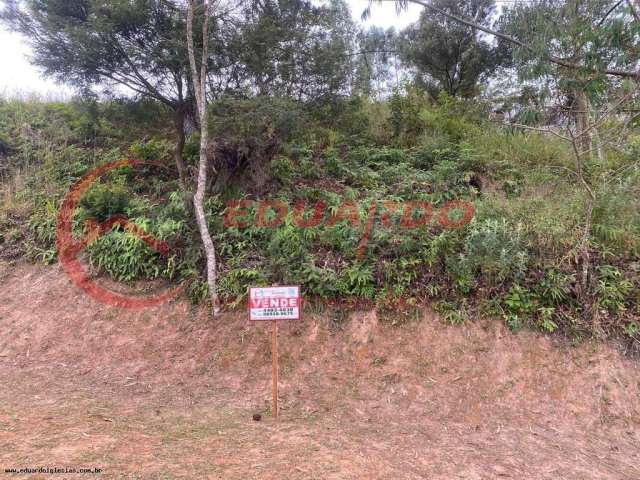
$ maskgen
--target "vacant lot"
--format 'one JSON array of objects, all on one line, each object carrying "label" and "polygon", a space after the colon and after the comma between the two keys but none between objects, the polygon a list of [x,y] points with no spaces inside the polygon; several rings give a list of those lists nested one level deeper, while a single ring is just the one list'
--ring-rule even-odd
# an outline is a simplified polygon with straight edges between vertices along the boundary
[{"label": "vacant lot", "polygon": [[[101,475],[77,475],[82,478],[367,479],[635,479],[640,478],[640,370],[636,361],[623,358],[613,347],[587,344],[574,348],[531,333],[511,334],[497,321],[479,321],[463,327],[447,327],[427,311],[420,321],[393,327],[371,313],[356,314],[342,322],[326,314],[308,314],[302,323],[283,325],[281,332],[281,419],[277,424],[269,417],[269,327],[247,325],[244,312],[230,313],[214,321],[182,302],[133,313],[99,305],[78,292],[58,267],[3,266],[0,302],[0,468],[41,467],[101,468]],[[72,478],[68,475],[44,476],[32,475],[28,478]],[[261,423],[251,420],[254,412],[264,415]]]}]

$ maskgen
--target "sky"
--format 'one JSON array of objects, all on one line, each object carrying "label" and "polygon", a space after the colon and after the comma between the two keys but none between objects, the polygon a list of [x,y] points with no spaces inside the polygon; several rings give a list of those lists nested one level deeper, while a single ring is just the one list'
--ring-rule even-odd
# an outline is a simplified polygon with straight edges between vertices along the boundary
[{"label": "sky", "polygon": [[[0,71],[0,96],[7,95],[27,95],[34,93],[47,97],[56,98],[62,98],[70,95],[70,90],[63,85],[58,85],[54,82],[43,78],[40,71],[28,63],[28,58],[31,52],[26,42],[20,35],[11,33],[0,27],[0,63],[3,67]],[[399,15],[395,13],[395,7],[391,2],[373,6],[371,16],[366,22],[362,22],[361,15],[368,4],[368,0],[346,0],[351,9],[353,19],[365,26],[379,26],[385,28],[393,27],[400,29],[417,20],[421,7],[417,5],[410,5],[409,9]]]}]

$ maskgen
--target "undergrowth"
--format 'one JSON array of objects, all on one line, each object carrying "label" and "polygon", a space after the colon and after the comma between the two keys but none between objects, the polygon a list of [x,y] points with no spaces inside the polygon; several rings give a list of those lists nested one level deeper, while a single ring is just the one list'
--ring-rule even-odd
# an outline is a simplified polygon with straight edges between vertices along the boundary
[{"label": "undergrowth", "polygon": [[[638,241],[640,237],[638,168],[633,167],[634,158],[611,157],[609,169],[627,168],[626,175],[609,182],[605,166],[593,173],[599,194],[588,244],[594,261],[590,290],[592,306],[578,302],[576,248],[581,234],[584,199],[572,176],[561,167],[570,165],[571,155],[564,144],[538,134],[502,130],[485,121],[486,110],[443,96],[430,100],[414,93],[404,96],[396,92],[389,102],[356,101],[346,104],[336,119],[298,104],[264,101],[258,105],[226,99],[212,108],[216,135],[236,141],[251,134],[250,113],[257,107],[260,132],[280,138],[277,150],[269,161],[269,181],[261,191],[254,191],[231,179],[225,190],[208,196],[206,211],[220,258],[219,294],[228,307],[243,303],[248,286],[291,283],[301,284],[305,295],[330,301],[347,298],[370,302],[399,324],[414,318],[418,305],[430,301],[448,323],[461,324],[478,314],[500,316],[513,331],[527,327],[582,338],[594,334],[620,335],[636,345],[640,342]],[[71,185],[96,166],[127,156],[155,161],[166,168],[121,169],[103,177],[85,195],[75,217],[74,233],[79,237],[87,233],[87,220],[101,222],[120,214],[169,246],[169,255],[161,255],[119,225],[90,244],[85,252],[87,262],[113,279],[126,282],[158,278],[187,283],[187,293],[195,303],[207,297],[204,262],[189,203],[189,192],[181,191],[172,162],[172,139],[164,129],[167,114],[157,105],[31,102],[0,100],[0,137],[7,147],[2,157],[2,206],[0,210],[0,243],[6,255],[47,263],[56,262],[56,219],[61,200]],[[436,211],[450,200],[467,200],[475,206],[474,220],[458,229],[443,229],[436,219],[416,228],[403,228],[402,212],[384,210],[388,202],[430,202]],[[268,227],[249,220],[245,226],[225,227],[228,200],[278,200],[289,207],[279,226]],[[304,228],[295,221],[295,205],[305,202],[309,222],[316,204],[326,204],[326,213],[320,222]],[[365,250],[358,249],[372,204],[376,209],[374,225]],[[340,217],[330,222],[347,200],[359,214],[359,224]],[[256,219],[257,205],[248,205],[248,219]],[[264,212],[267,223],[276,218],[275,211]],[[196,161],[187,149],[185,156],[189,166]]]}]

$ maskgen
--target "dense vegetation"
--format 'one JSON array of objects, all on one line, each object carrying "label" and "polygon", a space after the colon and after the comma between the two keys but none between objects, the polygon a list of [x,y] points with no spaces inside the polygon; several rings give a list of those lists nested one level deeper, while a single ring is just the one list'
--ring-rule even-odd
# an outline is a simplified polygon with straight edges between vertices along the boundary
[{"label": "dense vegetation", "polygon": [[[513,331],[525,327],[564,332],[576,341],[588,336],[616,335],[640,346],[640,200],[640,133],[635,116],[616,111],[599,118],[597,113],[626,93],[624,107],[633,112],[637,99],[626,79],[594,74],[594,69],[612,68],[627,59],[611,54],[605,65],[596,61],[614,49],[637,52],[638,29],[628,8],[609,26],[603,1],[580,13],[615,31],[616,43],[603,45],[600,29],[585,40],[583,53],[590,63],[579,72],[548,62],[537,66],[529,50],[521,57],[507,48],[476,37],[469,28],[445,29],[450,35],[432,36],[430,26],[447,27],[425,12],[419,25],[402,32],[359,32],[359,45],[351,46],[353,25],[342,2],[331,2],[333,18],[311,8],[295,15],[287,2],[264,2],[265,10],[247,9],[242,32],[215,31],[227,52],[239,55],[225,80],[236,79],[212,93],[208,110],[213,175],[205,203],[207,218],[220,259],[218,292],[228,309],[244,301],[249,284],[299,283],[308,297],[354,305],[364,302],[386,311],[394,323],[409,320],[422,302],[431,302],[447,321],[459,324],[476,315],[500,316]],[[193,302],[206,300],[205,261],[190,204],[199,157],[199,133],[184,128],[194,108],[186,84],[178,99],[150,95],[123,99],[85,94],[67,102],[5,98],[0,101],[0,146],[3,203],[0,212],[0,242],[5,259],[23,257],[46,263],[56,262],[56,219],[60,204],[71,185],[94,167],[128,156],[157,163],[110,172],[85,195],[75,216],[77,235],[81,237],[89,219],[103,220],[120,213],[170,246],[165,258],[134,235],[118,227],[90,244],[84,254],[88,265],[122,283],[151,278],[184,283]],[[400,213],[384,215],[387,202],[429,201],[437,211],[451,199],[473,202],[475,217],[461,228],[444,228],[437,222],[406,229]],[[224,223],[234,201],[259,199],[279,200],[290,207],[284,222],[272,227],[256,221],[258,204],[247,202],[249,221],[242,225]],[[564,140],[563,129],[583,122],[578,92],[584,93],[596,120],[581,130],[598,131],[597,151],[578,154],[579,177],[576,173],[576,145],[585,138]],[[519,59],[523,62],[521,76],[536,80],[518,86],[511,95],[496,95],[479,83]],[[457,60],[443,70],[466,72],[465,78],[435,75],[452,42],[464,47]],[[306,34],[315,40],[299,53],[307,76],[281,66]],[[294,218],[301,201],[308,207],[304,218],[309,220],[318,201],[327,206],[324,220],[302,228]],[[389,82],[388,73],[396,60],[384,53],[389,45],[396,45],[406,81]],[[519,21],[533,14],[527,10],[503,15],[504,31],[517,36]],[[345,217],[330,221],[348,201],[360,210],[358,225]],[[359,249],[372,204],[376,206],[375,223],[365,251]],[[172,51],[181,62],[163,66],[188,77],[181,51]],[[490,24],[490,1],[477,2],[484,23]],[[461,15],[468,13],[456,2],[433,2]],[[542,2],[540,17],[563,2]],[[270,42],[286,29],[291,38],[276,45]],[[77,70],[77,83],[98,80]],[[317,29],[329,28],[333,21],[332,36],[317,35]],[[102,67],[118,71],[121,57]],[[48,63],[59,74],[72,66]],[[175,145],[176,124],[186,137]],[[153,13],[178,19],[171,9]],[[368,51],[358,56],[347,55],[351,48]],[[121,24],[99,24],[102,29],[117,29]],[[585,204],[589,207],[585,241]],[[272,220],[275,211],[261,212]],[[260,55],[239,58],[262,49]],[[588,276],[582,276],[587,258]]]}]

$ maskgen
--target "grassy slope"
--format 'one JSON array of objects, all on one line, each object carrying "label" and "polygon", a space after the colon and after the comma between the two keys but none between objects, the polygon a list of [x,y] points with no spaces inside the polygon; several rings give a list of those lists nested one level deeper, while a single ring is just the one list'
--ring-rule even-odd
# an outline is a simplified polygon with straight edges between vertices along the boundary
[{"label": "grassy slope", "polygon": [[[332,299],[361,299],[377,305],[383,311],[396,311],[400,322],[412,317],[417,303],[429,299],[451,323],[460,323],[476,313],[502,316],[514,331],[526,325],[551,331],[561,329],[577,340],[594,333],[621,334],[637,345],[638,329],[638,181],[632,169],[623,177],[607,177],[633,163],[634,157],[608,152],[605,163],[589,166],[599,194],[591,245],[595,264],[592,294],[596,317],[585,319],[575,294],[576,246],[581,232],[583,195],[568,171],[572,161],[564,145],[536,134],[499,131],[453,101],[423,106],[396,139],[390,137],[385,104],[364,104],[333,119],[333,130],[308,122],[298,128],[300,136],[288,140],[270,166],[272,180],[259,197],[281,199],[289,203],[326,201],[331,212],[346,199],[359,203],[362,220],[372,202],[426,200],[438,207],[452,198],[474,201],[477,215],[471,225],[457,231],[444,231],[435,224],[423,229],[382,228],[378,219],[364,259],[355,257],[362,230],[343,222],[333,227],[295,228],[289,219],[279,228],[224,229],[222,221],[226,199],[257,196],[239,187],[209,199],[207,207],[222,259],[221,295],[230,302],[242,297],[249,283],[300,282],[308,295]],[[55,261],[55,219],[58,202],[70,185],[93,166],[131,154],[171,164],[171,147],[162,128],[162,114],[153,115],[137,106],[54,104],[2,102],[1,133],[12,150],[5,162],[1,218],[4,252],[48,262]],[[88,258],[95,266],[120,281],[159,277],[188,280],[193,300],[206,297],[206,285],[199,278],[203,262],[183,200],[169,174],[121,172],[110,177],[86,199],[77,219],[121,212],[171,245],[173,257],[167,264],[130,236],[117,231],[92,245]],[[295,118],[289,105],[279,112],[274,105],[253,128],[273,131],[261,124],[272,119],[277,134],[293,126],[280,118]],[[233,110],[229,131],[217,132],[233,138],[234,132],[246,133],[243,117]],[[188,144],[186,154],[190,163],[195,160]],[[241,106],[253,116],[256,109]]]}]

